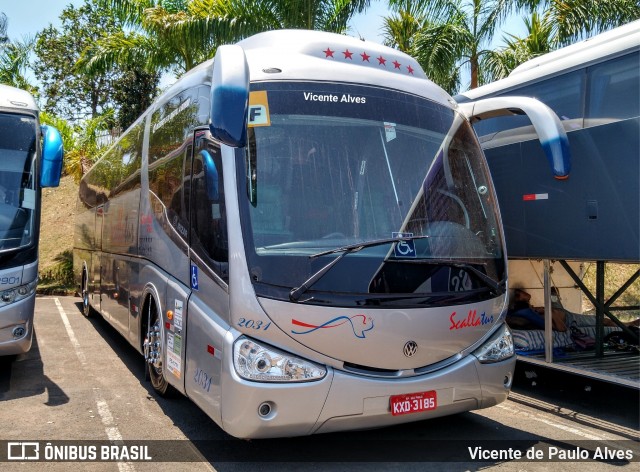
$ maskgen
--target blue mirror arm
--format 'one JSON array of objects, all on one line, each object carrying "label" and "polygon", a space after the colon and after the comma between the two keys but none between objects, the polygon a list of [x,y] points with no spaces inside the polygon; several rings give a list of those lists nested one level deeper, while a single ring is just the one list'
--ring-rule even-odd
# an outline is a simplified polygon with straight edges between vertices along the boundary
[{"label": "blue mirror arm", "polygon": [[568,138],[563,126],[558,117],[549,107],[540,101],[529,97],[522,97],[510,96],[508,97],[495,97],[459,104],[458,109],[471,121],[499,116],[526,114],[534,127],[550,164],[555,178],[559,180],[568,179],[571,168],[571,159]]},{"label": "blue mirror arm", "polygon": [[41,187],[58,187],[62,171],[64,150],[62,138],[58,130],[52,126],[42,125],[41,129],[43,136],[42,150],[40,170],[40,183]]},{"label": "blue mirror arm", "polygon": [[206,187],[208,200],[213,202],[219,200],[219,189],[218,185],[219,179],[217,167],[212,157],[208,151],[203,150],[198,153],[202,156],[204,167]]}]

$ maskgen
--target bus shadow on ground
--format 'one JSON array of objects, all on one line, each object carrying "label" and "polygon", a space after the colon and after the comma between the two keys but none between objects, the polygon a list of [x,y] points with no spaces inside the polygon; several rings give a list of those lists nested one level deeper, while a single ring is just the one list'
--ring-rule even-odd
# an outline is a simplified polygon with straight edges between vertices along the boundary
[{"label": "bus shadow on ground", "polygon": [[44,404],[48,406],[59,406],[69,402],[69,398],[61,388],[44,373],[44,366],[42,361],[38,344],[37,330],[34,331],[32,347],[28,353],[15,356],[0,357],[0,401],[5,401],[40,395],[47,392],[47,400]]},{"label": "bus shadow on ground", "polygon": [[[189,441],[163,442],[163,450],[154,455],[154,460],[170,462],[181,456],[182,461],[206,461],[221,472],[255,469],[258,464],[261,471],[289,471],[309,469],[315,471],[343,470],[347,468],[351,471],[396,470],[408,471],[415,470],[478,471],[496,465],[510,463],[507,459],[481,460],[471,457],[476,447],[488,451],[506,451],[510,448],[522,451],[539,447],[544,449],[550,445],[563,449],[576,447],[570,442],[557,441],[536,435],[524,430],[510,427],[479,414],[471,412],[372,430],[321,434],[312,436],[276,439],[244,440],[231,437],[185,396],[175,393],[167,398],[159,396],[145,378],[145,364],[142,355],[134,348],[100,315],[95,314],[88,320],[147,392],[148,398],[156,402],[163,412]],[[622,461],[614,465],[626,465],[629,461]],[[78,311],[83,308],[77,303]]]}]

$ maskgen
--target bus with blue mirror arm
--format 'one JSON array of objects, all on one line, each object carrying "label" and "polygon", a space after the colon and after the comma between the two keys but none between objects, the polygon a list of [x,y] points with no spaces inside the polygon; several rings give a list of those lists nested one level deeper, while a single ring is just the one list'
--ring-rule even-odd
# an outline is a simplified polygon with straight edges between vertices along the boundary
[{"label": "bus with blue mirror arm", "polygon": [[63,146],[60,134],[54,127],[40,124],[38,108],[30,92],[0,84],[0,356],[25,353],[31,348],[33,334],[33,322],[38,271],[38,249],[40,229],[41,189],[47,187],[57,187],[61,176],[63,159]]},{"label": "bus with blue mirror arm", "polygon": [[[315,31],[288,30],[263,33],[217,49],[216,56],[188,73],[154,103],[83,178],[79,193],[73,266],[87,316],[99,312],[144,355],[151,384],[160,395],[173,390],[186,395],[230,435],[245,438],[282,437],[385,426],[493,406],[508,398],[515,361],[511,334],[505,323],[507,278],[503,233],[491,177],[470,120],[487,113],[530,113],[548,142],[561,142],[564,135],[553,112],[537,101],[515,99],[460,105],[430,81],[414,59],[391,48],[345,36]],[[549,145],[552,162],[568,162],[568,148]]]}]

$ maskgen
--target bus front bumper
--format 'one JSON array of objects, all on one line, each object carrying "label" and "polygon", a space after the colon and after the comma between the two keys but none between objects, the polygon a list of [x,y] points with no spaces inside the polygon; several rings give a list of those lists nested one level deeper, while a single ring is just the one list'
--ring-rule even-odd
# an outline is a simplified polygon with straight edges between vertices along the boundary
[{"label": "bus front bumper", "polygon": [[33,295],[0,308],[0,356],[21,354],[29,351],[32,345],[33,331],[33,316],[35,305],[35,293]]},{"label": "bus front bumper", "polygon": [[[237,375],[230,359],[226,359],[222,382],[222,427],[228,433],[239,438],[261,438],[295,436],[349,430],[375,428],[422,420],[493,406],[505,400],[511,387],[516,357],[490,364],[482,364],[472,354],[456,363],[432,373],[410,377],[382,378],[354,374],[329,368],[326,377],[318,381],[303,383],[281,384],[246,381]],[[391,396],[435,391],[436,405],[434,409],[413,413],[393,415],[391,411]]]}]

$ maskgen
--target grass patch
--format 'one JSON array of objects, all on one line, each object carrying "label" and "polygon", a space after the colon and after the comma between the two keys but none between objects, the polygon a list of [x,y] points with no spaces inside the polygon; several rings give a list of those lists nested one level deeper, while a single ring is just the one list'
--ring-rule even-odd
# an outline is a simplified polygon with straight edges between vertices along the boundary
[{"label": "grass patch", "polygon": [[66,176],[61,179],[60,186],[56,188],[46,188],[42,190],[41,228],[40,233],[39,262],[39,275],[38,294],[74,295],[76,291],[73,281],[73,249],[75,206],[78,190],[78,186],[70,176]]},{"label": "grass patch", "polygon": [[[635,273],[640,268],[640,264],[605,264],[605,302],[620,289]],[[640,278],[631,284],[627,289],[616,301],[612,306],[625,307],[631,307],[640,305]],[[594,296],[596,289],[596,263],[589,263],[586,267],[585,274],[583,280],[584,283]],[[622,321],[630,321],[640,317],[640,310],[636,309],[632,310],[618,311],[611,312],[615,315]],[[583,312],[588,313],[595,313],[595,308],[587,298],[583,295]]]}]

